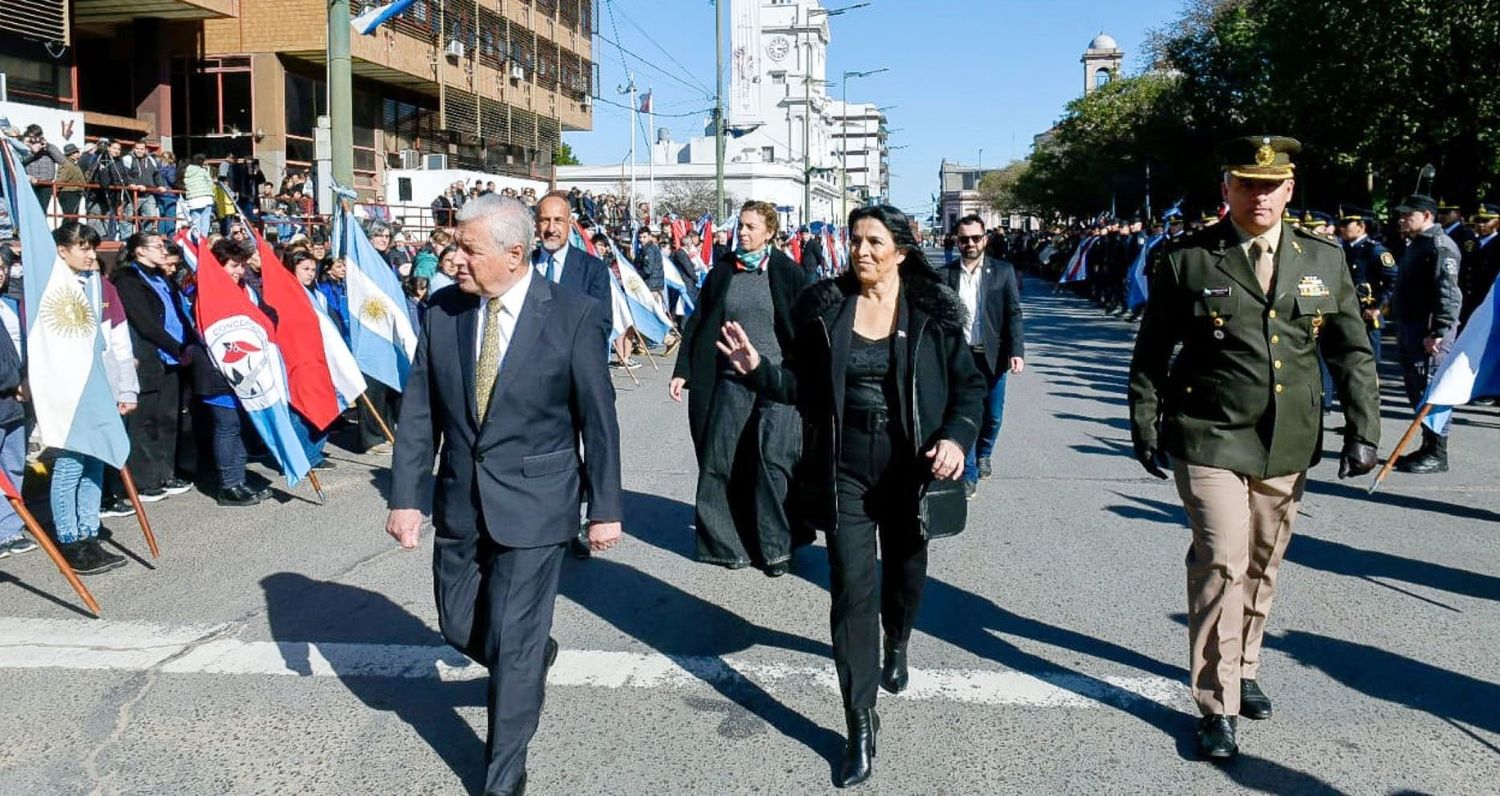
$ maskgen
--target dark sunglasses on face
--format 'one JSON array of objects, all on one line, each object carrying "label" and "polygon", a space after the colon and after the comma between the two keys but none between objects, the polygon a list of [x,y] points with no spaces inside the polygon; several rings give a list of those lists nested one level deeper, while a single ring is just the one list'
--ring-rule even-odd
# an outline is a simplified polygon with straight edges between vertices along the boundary
[{"label": "dark sunglasses on face", "polygon": [[977,243],[983,241],[985,236],[981,235],[977,235],[973,236],[958,236],[957,239],[959,243]]}]

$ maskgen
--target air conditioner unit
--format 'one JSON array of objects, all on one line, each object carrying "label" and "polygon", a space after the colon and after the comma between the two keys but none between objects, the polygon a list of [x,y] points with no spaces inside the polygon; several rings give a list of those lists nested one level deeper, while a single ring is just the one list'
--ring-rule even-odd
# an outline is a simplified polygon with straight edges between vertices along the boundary
[{"label": "air conditioner unit", "polygon": [[591,97],[587,94],[582,94],[579,100],[580,109],[587,110],[591,107],[592,101]]},{"label": "air conditioner unit", "polygon": [[398,152],[399,161],[401,169],[417,169],[421,168],[422,162],[422,155],[419,150],[411,149],[405,149]]},{"label": "air conditioner unit", "polygon": [[465,52],[464,44],[460,41],[455,39],[448,42],[445,53],[450,60],[458,60],[464,58]]},{"label": "air conditioner unit", "polygon": [[428,153],[423,158],[423,168],[427,170],[446,170],[448,167],[448,155],[440,153]]},{"label": "air conditioner unit", "polygon": [[514,81],[521,81],[526,79],[526,71],[524,67],[518,64],[513,64],[510,68],[510,78]]}]

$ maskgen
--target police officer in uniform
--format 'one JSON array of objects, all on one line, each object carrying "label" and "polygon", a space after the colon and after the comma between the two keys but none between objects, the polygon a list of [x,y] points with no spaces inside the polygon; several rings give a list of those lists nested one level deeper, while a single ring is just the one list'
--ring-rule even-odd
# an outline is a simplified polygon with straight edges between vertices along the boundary
[{"label": "police officer in uniform", "polygon": [[[1461,256],[1459,247],[1434,220],[1438,205],[1429,196],[1411,195],[1396,209],[1402,231],[1409,241],[1400,263],[1393,308],[1398,317],[1398,344],[1406,393],[1414,409],[1418,408],[1431,376],[1437,373],[1456,336],[1461,302],[1458,279]],[[1423,443],[1415,453],[1399,458],[1395,469],[1414,474],[1447,472],[1447,430],[1439,434],[1422,425]]]},{"label": "police officer in uniform", "polygon": [[1467,243],[1477,237],[1473,232],[1465,226],[1461,207],[1440,199],[1437,203],[1435,218],[1445,234],[1452,240],[1462,253],[1468,251]]},{"label": "police officer in uniform", "polygon": [[1492,203],[1481,203],[1476,212],[1470,219],[1475,237],[1461,245],[1463,254],[1460,266],[1459,280],[1462,302],[1459,318],[1461,326],[1467,323],[1469,317],[1488,294],[1495,281],[1500,264],[1500,247],[1493,247],[1497,232],[1500,228],[1500,205]]},{"label": "police officer in uniform", "polygon": [[1339,217],[1338,231],[1366,326],[1373,355],[1378,364],[1382,355],[1381,334],[1384,323],[1383,310],[1389,303],[1394,292],[1398,270],[1395,258],[1384,246],[1369,235],[1369,229],[1376,221],[1376,215],[1371,211],[1346,206]]},{"label": "police officer in uniform", "polygon": [[1133,356],[1129,392],[1133,443],[1137,458],[1152,475],[1165,479],[1172,468],[1194,537],[1186,558],[1191,689],[1202,715],[1196,737],[1201,754],[1210,759],[1228,759],[1237,753],[1237,717],[1269,719],[1272,703],[1257,682],[1266,619],[1309,469],[1323,450],[1318,352],[1321,348],[1343,399],[1347,425],[1338,474],[1348,478],[1374,469],[1379,432],[1379,402],[1375,368],[1353,284],[1337,243],[1281,221],[1294,187],[1294,156],[1301,144],[1287,137],[1258,136],[1227,142],[1221,150],[1229,215],[1226,221],[1163,246]]}]

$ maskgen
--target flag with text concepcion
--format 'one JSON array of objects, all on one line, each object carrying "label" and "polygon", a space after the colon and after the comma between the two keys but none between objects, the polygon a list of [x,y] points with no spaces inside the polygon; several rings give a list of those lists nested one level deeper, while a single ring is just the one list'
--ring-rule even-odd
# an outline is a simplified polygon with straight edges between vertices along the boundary
[{"label": "flag with text concepcion", "polygon": [[1469,403],[1476,398],[1500,396],[1500,293],[1493,284],[1484,302],[1476,308],[1455,341],[1438,372],[1431,382],[1423,403],[1433,406],[1423,423],[1437,433],[1443,433],[1451,422],[1452,408]]},{"label": "flag with text concepcion", "polygon": [[196,313],[201,336],[215,367],[232,389],[239,404],[264,442],[290,486],[294,486],[304,478],[311,468],[307,451],[292,424],[287,372],[276,332],[270,319],[231,278],[207,248],[201,250]]},{"label": "flag with text concepcion", "polygon": [[250,234],[255,236],[262,263],[262,301],[276,313],[275,328],[287,370],[290,404],[310,425],[319,430],[326,430],[340,414],[339,400],[326,356],[317,312],[307,291],[292,273],[285,268],[266,241],[252,230]]},{"label": "flag with text concepcion", "polygon": [[43,446],[91,456],[117,469],[125,465],[130,449],[128,437],[104,368],[105,343],[100,324],[102,309],[102,287],[97,270],[80,277],[55,253],[56,247],[43,210],[12,146],[0,139],[0,187],[22,243],[25,308],[24,328],[27,361],[32,363],[27,395],[36,419],[36,431]]},{"label": "flag with text concepcion", "polygon": [[336,215],[335,257],[344,257],[347,267],[346,285],[351,347],[363,373],[399,392],[403,386],[416,350],[417,338],[407,310],[406,299],[396,275],[373,245],[347,206],[341,206]]}]

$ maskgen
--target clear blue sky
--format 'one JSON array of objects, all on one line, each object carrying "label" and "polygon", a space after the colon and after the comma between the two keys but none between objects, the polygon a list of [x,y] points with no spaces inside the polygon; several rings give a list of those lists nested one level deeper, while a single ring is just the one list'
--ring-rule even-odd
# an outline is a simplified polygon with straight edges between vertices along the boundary
[{"label": "clear blue sky", "polygon": [[[997,166],[1028,153],[1032,136],[1046,130],[1084,86],[1080,57],[1092,38],[1102,30],[1115,38],[1126,55],[1125,72],[1134,73],[1142,67],[1141,45],[1147,31],[1176,19],[1182,0],[1142,0],[1132,3],[1073,0],[1028,3],[1011,0],[870,0],[871,5],[831,19],[830,80],[844,72],[888,67],[891,71],[850,83],[849,100],[898,106],[888,111],[892,146],[906,146],[891,152],[892,200],[907,211],[928,211],[942,159],[974,164],[982,147],[985,165]],[[654,88],[657,127],[670,127],[674,140],[684,141],[703,132],[714,84],[714,21],[712,0],[600,0],[598,27],[602,38],[620,42],[632,55],[625,57],[641,89]],[[564,134],[584,164],[620,163],[629,153],[629,111],[600,102],[595,105],[593,131]],[[600,96],[628,105],[614,90],[627,82],[620,50],[606,41],[596,40],[595,60],[600,64]],[[824,7],[837,8],[855,0],[824,0]]]}]

